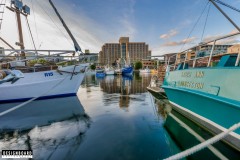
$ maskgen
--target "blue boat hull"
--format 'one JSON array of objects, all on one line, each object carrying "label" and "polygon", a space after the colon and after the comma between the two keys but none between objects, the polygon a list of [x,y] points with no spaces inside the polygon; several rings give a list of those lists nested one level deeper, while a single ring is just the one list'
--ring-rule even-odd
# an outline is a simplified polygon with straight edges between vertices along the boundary
[{"label": "blue boat hull", "polygon": [[104,73],[96,73],[96,77],[99,78],[104,78],[106,74]]},{"label": "blue boat hull", "polygon": [[[49,96],[43,96],[36,99],[36,100],[40,100],[51,99],[56,98],[69,97],[76,96],[76,93],[70,93],[66,94],[53,95]],[[0,104],[2,103],[6,103],[21,102],[26,101],[31,99],[35,97],[28,97],[30,98],[16,99],[2,100],[1,99]]]},{"label": "blue boat hull", "polygon": [[132,66],[128,67],[122,68],[122,75],[132,75],[133,73],[133,67]]}]

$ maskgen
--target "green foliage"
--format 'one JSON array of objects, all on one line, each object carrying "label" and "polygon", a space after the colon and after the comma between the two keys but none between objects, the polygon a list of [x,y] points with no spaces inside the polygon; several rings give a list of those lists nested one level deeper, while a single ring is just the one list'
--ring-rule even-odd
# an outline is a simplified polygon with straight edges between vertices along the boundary
[{"label": "green foliage", "polygon": [[95,70],[96,69],[96,65],[94,64],[93,63],[90,67],[91,70]]},{"label": "green foliage", "polygon": [[135,70],[138,70],[142,68],[142,62],[138,61],[134,63],[136,64],[134,66]]},{"label": "green foliage", "polygon": [[65,62],[59,62],[56,64],[60,66],[64,66],[68,63],[64,61]]},{"label": "green foliage", "polygon": [[43,64],[43,65],[47,63],[47,60],[46,60],[42,58],[40,59],[38,59],[37,62],[39,64]]},{"label": "green foliage", "polygon": [[218,64],[218,62],[212,62],[211,65],[212,67],[216,67]]},{"label": "green foliage", "polygon": [[29,60],[28,62],[28,66],[32,66],[31,67],[38,63],[38,60],[36,59],[32,59],[34,60]]},{"label": "green foliage", "polygon": [[67,64],[67,66],[74,65],[74,61],[68,61]]}]

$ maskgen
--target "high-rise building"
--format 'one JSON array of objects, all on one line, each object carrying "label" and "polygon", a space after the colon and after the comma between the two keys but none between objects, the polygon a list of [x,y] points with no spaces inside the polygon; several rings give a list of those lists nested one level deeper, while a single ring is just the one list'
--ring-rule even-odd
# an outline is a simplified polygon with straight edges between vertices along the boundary
[{"label": "high-rise building", "polygon": [[106,64],[110,64],[110,65],[117,62],[122,58],[123,59],[128,63],[128,62],[133,63],[136,61],[140,61],[143,59],[150,59],[151,55],[151,51],[149,49],[149,45],[144,42],[129,42],[129,37],[120,37],[119,42],[120,43],[106,43],[102,46],[102,50],[99,53],[99,63],[104,65]]}]

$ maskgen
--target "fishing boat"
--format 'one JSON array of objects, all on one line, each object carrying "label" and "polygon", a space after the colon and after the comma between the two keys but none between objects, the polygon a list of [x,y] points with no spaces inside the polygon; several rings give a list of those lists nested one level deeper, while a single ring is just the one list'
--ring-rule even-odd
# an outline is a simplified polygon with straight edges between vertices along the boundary
[{"label": "fishing boat", "polygon": [[114,71],[114,74],[118,75],[122,74],[122,68],[121,70],[120,66],[118,62],[117,67]]},{"label": "fishing boat", "polygon": [[108,66],[106,68],[105,66],[105,71],[106,75],[114,75],[115,73],[114,69]]},{"label": "fishing boat", "polygon": [[151,71],[147,66],[145,69],[140,69],[140,71],[139,69],[140,73],[151,73]]},{"label": "fishing boat", "polygon": [[150,70],[151,74],[157,74],[159,72],[155,69],[152,69]]},{"label": "fishing boat", "polygon": [[[15,49],[8,44],[5,40],[4,42],[13,49],[2,49],[1,52],[10,52],[9,56],[7,55],[5,56],[10,58],[12,53],[16,53],[17,57],[12,61],[2,65],[7,68],[2,67],[0,79],[0,103],[10,102],[17,101],[23,101],[34,98],[41,99],[51,98],[56,97],[71,96],[75,95],[85,75],[85,71],[88,65],[89,64],[78,64],[66,66],[44,66],[37,64],[33,66],[25,66],[30,61],[26,58],[27,53],[33,53],[35,58],[45,58],[46,55],[49,59],[50,53],[54,52],[53,59],[56,55],[67,54],[72,53],[74,57],[75,52],[81,52],[81,48],[68,28],[55,7],[51,1],[49,1],[57,15],[61,21],[67,32],[73,41],[75,47],[75,51],[49,50],[26,50],[24,46],[22,31],[21,20],[21,14],[27,17],[30,13],[30,8],[27,6],[22,7],[23,5],[21,1],[17,0],[12,0],[10,7],[7,6],[8,9],[16,13],[19,35],[19,43],[20,49]],[[41,54],[38,54],[46,51],[47,54]],[[11,64],[15,64],[14,66]],[[17,64],[21,64],[20,66]]]},{"label": "fishing boat", "polygon": [[122,68],[122,75],[127,75],[128,76],[133,74],[133,67],[131,66],[126,66]]},{"label": "fishing boat", "polygon": [[121,69],[122,73],[122,75],[130,76],[133,75],[133,68],[130,63],[129,52],[128,55],[128,62],[126,62],[125,58],[124,60],[125,64],[123,68]]},{"label": "fishing boat", "polygon": [[105,71],[104,70],[104,69],[97,67],[95,70],[96,74],[95,74],[97,78],[104,78],[106,75]]},{"label": "fishing boat", "polygon": [[106,75],[114,75],[115,73],[113,67],[110,66],[109,61],[109,56],[108,59],[108,63],[104,68],[104,70]]},{"label": "fishing boat", "polygon": [[[212,47],[210,55],[201,57],[197,57],[190,59],[185,58],[184,61],[176,62],[177,66],[173,65],[168,65],[163,85],[162,85],[171,104],[173,104],[175,110],[182,114],[209,131],[215,135],[225,131],[232,126],[240,122],[240,98],[239,94],[240,88],[240,69],[239,65],[240,53],[240,49],[234,53],[218,54],[219,55],[213,53],[216,41],[220,40],[240,34],[240,30],[234,22],[230,21],[236,27],[239,32],[212,40],[204,43],[200,43],[201,46],[211,43]],[[237,129],[224,138],[223,141],[240,152],[240,129]],[[223,13],[224,13],[217,5],[215,0],[209,0]],[[202,61],[198,68],[197,66],[198,61]],[[217,66],[210,65],[217,62]],[[206,67],[202,66],[206,63]]]}]

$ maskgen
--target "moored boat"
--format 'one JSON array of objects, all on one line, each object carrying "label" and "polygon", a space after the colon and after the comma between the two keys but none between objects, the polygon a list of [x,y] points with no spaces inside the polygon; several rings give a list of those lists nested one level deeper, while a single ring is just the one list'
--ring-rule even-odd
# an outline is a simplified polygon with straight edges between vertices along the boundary
[{"label": "moored boat", "polygon": [[[169,100],[173,105],[173,109],[177,111],[211,132],[215,135],[225,131],[232,126],[240,122],[240,99],[239,95],[240,85],[239,86],[240,78],[240,68],[239,66],[240,50],[235,53],[229,53],[218,55],[214,55],[213,51],[217,40],[220,40],[240,34],[240,32],[221,37],[205,43],[201,43],[200,46],[207,45],[205,44],[213,43],[211,52],[209,56],[201,57],[197,57],[188,61],[186,57],[184,61],[176,62],[177,66],[168,66],[167,69],[164,82],[162,86],[166,93]],[[240,152],[240,129],[237,129],[222,140]],[[202,61],[200,67],[196,67],[198,61]],[[212,63],[217,63],[217,65],[211,67]],[[202,67],[205,63],[206,67]],[[177,68],[175,70],[170,67]]]},{"label": "moored boat", "polygon": [[144,68],[146,69],[141,69],[139,70],[141,74],[142,73],[151,73],[151,70],[148,68]]},{"label": "moored boat", "polygon": [[105,67],[105,71],[106,75],[114,75],[115,73],[113,68],[109,67]]},{"label": "moored boat", "polygon": [[[75,39],[56,9],[51,0],[49,1],[60,20],[70,36],[74,43],[75,51],[49,50],[26,50],[24,46],[21,24],[20,14],[24,14],[27,17],[30,13],[30,8],[26,7],[22,8],[22,1],[16,0],[11,2],[11,6],[7,8],[13,11],[17,14],[17,18],[20,43],[19,41],[20,50],[14,49],[6,50],[8,49],[1,49],[2,52],[10,52],[8,56],[12,54],[12,53],[16,53],[17,55],[13,61],[7,63],[7,68],[11,67],[12,70],[6,69],[1,70],[0,91],[1,89],[0,98],[0,103],[26,100],[34,98],[43,99],[56,97],[71,96],[75,95],[85,75],[85,71],[88,65],[89,64],[79,64],[60,67],[55,65],[54,67],[50,66],[44,66],[37,64],[31,67],[25,65],[30,62],[29,59],[26,58],[28,53],[34,54],[34,57],[41,57],[43,58],[38,60],[42,60],[47,61],[46,58],[52,58],[49,60],[54,60],[60,57],[57,55],[73,53],[71,58],[74,58],[76,52],[80,52],[81,48]],[[50,52],[59,52],[51,57]],[[48,54],[39,54],[47,51]],[[15,64],[21,64],[19,66]]]},{"label": "moored boat", "polygon": [[[24,101],[33,98],[38,97],[38,99],[44,99],[58,97],[68,96],[72,96],[76,95],[79,87],[85,75],[85,70],[86,66],[82,65],[76,66],[70,66],[59,68],[58,70],[54,70],[38,72],[26,73],[22,73],[19,71],[20,75],[16,75],[16,73],[10,71],[9,76],[13,76],[12,80],[4,81],[0,86],[0,90],[5,92],[0,92],[0,103],[18,101]],[[16,79],[14,83],[14,78]]]},{"label": "moored boat", "polygon": [[127,67],[123,67],[122,70],[122,75],[132,75],[133,73],[133,67],[131,66],[125,66]]},{"label": "moored boat", "polygon": [[118,68],[114,70],[114,74],[118,75],[122,74],[122,70],[119,68]]},{"label": "moored boat", "polygon": [[96,75],[97,78],[101,78],[105,77],[106,74],[105,73],[104,69],[98,67],[98,68],[95,69]]},{"label": "moored boat", "polygon": [[155,69],[152,69],[150,70],[151,74],[157,74],[159,72]]}]

